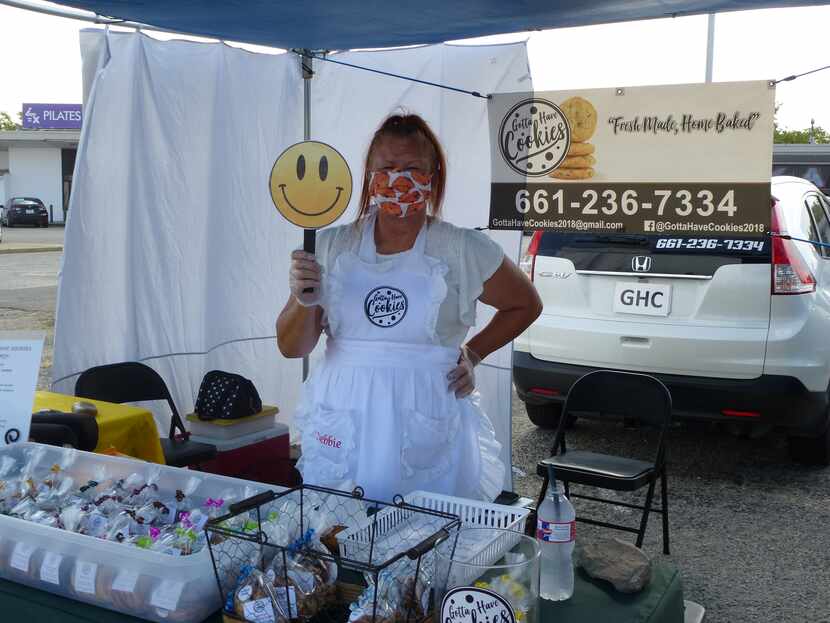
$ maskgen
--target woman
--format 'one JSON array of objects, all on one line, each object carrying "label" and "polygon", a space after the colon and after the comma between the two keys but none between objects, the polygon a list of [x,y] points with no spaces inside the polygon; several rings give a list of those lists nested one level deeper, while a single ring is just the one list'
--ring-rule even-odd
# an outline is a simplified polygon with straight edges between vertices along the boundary
[{"label": "woman", "polygon": [[[505,473],[493,427],[474,399],[474,367],[485,357],[519,335],[541,313],[541,302],[532,284],[494,242],[479,232],[455,227],[439,219],[446,178],[446,160],[437,138],[419,115],[394,115],[385,120],[373,137],[366,158],[359,215],[355,223],[319,232],[316,256],[300,251],[293,252],[289,278],[291,295],[277,321],[278,348],[287,357],[301,357],[311,353],[324,329],[328,336],[325,361],[306,382],[295,418],[302,431],[303,454],[298,466],[306,483],[345,489],[361,486],[368,497],[385,500],[417,489],[490,501],[501,492]],[[476,299],[499,310],[486,328],[463,344],[470,326],[474,326]]]}]

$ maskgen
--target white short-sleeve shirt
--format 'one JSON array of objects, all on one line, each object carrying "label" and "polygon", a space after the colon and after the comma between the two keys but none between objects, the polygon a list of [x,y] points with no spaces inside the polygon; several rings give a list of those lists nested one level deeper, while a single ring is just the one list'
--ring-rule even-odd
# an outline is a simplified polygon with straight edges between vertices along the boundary
[{"label": "white short-sleeve shirt", "polygon": [[[441,345],[455,349],[462,344],[470,327],[475,324],[477,298],[482,294],[484,284],[496,271],[505,259],[502,248],[483,233],[472,229],[461,228],[441,220],[434,220],[427,226],[425,254],[443,261],[447,266],[446,282],[448,293],[440,308],[436,331],[437,339]],[[362,224],[351,223],[318,232],[316,251],[317,259],[323,268],[324,274],[331,271],[339,254],[345,251],[358,252],[363,229]],[[378,254],[378,261],[384,261],[396,256],[385,256]]]}]

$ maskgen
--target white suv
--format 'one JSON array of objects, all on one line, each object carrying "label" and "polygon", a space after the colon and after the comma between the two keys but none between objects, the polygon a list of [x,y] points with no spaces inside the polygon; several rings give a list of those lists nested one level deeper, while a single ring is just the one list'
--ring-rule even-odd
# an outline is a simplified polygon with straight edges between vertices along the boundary
[{"label": "white suv", "polygon": [[[597,368],[647,372],[662,380],[672,393],[676,418],[782,426],[788,435],[791,459],[822,466],[830,463],[830,429],[828,425],[828,392],[830,388],[830,249],[777,237],[728,239],[670,235],[601,235],[586,233],[535,232],[522,264],[535,283],[544,303],[543,315],[514,342],[514,383],[533,423],[547,428],[556,424],[569,388],[581,376]],[[830,202],[814,185],[797,177],[773,177],[771,231],[830,244]]]}]

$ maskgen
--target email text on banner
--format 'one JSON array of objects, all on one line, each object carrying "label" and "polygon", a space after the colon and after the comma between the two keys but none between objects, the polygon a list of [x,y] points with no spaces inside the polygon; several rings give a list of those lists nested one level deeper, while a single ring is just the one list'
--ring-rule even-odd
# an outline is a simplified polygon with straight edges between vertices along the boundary
[{"label": "email text on banner", "polygon": [[544,184],[497,183],[492,185],[490,229],[535,229],[583,231],[602,230],[631,233],[696,232],[726,235],[735,233],[762,234],[768,229],[770,184],[650,184],[624,183],[554,185]]}]

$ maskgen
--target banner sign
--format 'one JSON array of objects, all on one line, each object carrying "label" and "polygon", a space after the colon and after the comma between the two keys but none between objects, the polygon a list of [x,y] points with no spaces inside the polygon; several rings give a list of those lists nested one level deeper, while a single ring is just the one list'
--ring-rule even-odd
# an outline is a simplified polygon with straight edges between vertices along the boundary
[{"label": "banner sign", "polygon": [[82,123],[82,106],[78,104],[30,104],[24,103],[22,117],[24,129],[81,129]]},{"label": "banner sign", "polygon": [[766,81],[637,87],[629,88],[494,94],[488,104],[491,145],[492,184],[489,228],[511,230],[541,229],[554,231],[759,237],[768,232],[770,220],[770,173],[772,166],[774,87]]},{"label": "banner sign", "polygon": [[34,396],[37,383],[44,338],[42,334],[34,334],[7,332],[0,332],[0,447],[17,442],[28,440]]}]

